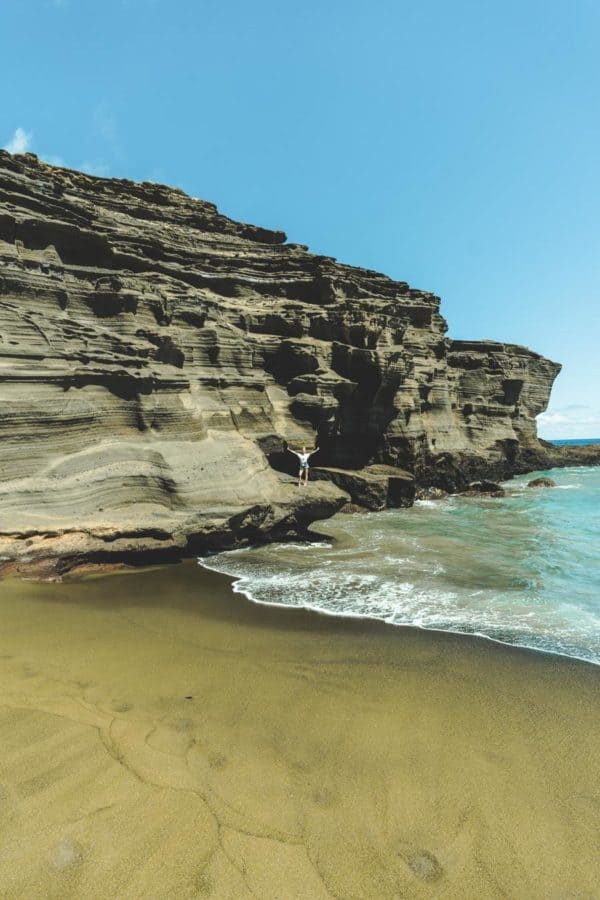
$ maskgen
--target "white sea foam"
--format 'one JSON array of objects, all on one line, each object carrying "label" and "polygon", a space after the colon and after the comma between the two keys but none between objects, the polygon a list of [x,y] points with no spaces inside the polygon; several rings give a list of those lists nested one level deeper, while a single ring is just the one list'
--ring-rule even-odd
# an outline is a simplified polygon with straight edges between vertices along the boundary
[{"label": "white sea foam", "polygon": [[332,548],[332,541],[315,541],[311,542],[305,541],[307,542],[292,542],[280,544],[274,544],[272,548],[276,551],[279,550],[284,552],[289,549],[303,551],[317,550],[325,548]]},{"label": "white sea foam", "polygon": [[514,485],[500,504],[476,504],[465,501],[420,501],[413,510],[394,510],[354,517],[339,516],[323,524],[322,531],[333,539],[310,543],[276,544],[252,550],[229,551],[201,561],[204,566],[235,577],[234,589],[255,602],[314,609],[324,614],[382,619],[397,624],[486,636],[494,640],[600,662],[600,568],[597,560],[600,543],[600,470],[590,470],[558,471],[551,475],[565,490],[536,492]]}]

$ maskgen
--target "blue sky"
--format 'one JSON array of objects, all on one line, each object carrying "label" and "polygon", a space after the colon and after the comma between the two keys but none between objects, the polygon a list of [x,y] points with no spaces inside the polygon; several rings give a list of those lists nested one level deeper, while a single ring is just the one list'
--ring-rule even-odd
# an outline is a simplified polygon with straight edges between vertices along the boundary
[{"label": "blue sky", "polygon": [[595,0],[418,0],[305,0],[301,3],[252,0],[4,0],[0,25],[0,72],[4,92],[0,109],[0,145],[101,175],[165,181],[214,202],[231,217],[285,230],[290,239],[349,263],[375,268],[440,294],[452,336],[520,342],[564,364],[539,432],[546,436],[600,436],[600,4]]}]

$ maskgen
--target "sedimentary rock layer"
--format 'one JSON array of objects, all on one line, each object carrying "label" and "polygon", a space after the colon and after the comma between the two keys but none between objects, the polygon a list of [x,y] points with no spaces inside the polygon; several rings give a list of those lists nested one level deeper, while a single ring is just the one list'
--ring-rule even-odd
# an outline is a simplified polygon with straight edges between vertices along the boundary
[{"label": "sedimentary rock layer", "polygon": [[[545,409],[558,365],[520,346],[448,340],[438,297],[372,271],[347,266],[286,241],[285,234],[228,220],[211,204],[158,184],[102,179],[46,165],[30,154],[14,157],[0,151],[0,498],[2,505],[0,552],[6,560],[61,559],[64,567],[81,560],[176,555],[303,531],[315,519],[332,514],[348,497],[342,489],[324,481],[298,490],[290,476],[294,462],[284,444],[320,446],[315,462],[324,472],[378,466],[382,497],[390,494],[384,466],[401,467],[421,483],[456,489],[475,476],[502,477],[540,461],[545,451],[536,438],[535,416]],[[354,482],[338,474],[330,479],[346,486]]]}]

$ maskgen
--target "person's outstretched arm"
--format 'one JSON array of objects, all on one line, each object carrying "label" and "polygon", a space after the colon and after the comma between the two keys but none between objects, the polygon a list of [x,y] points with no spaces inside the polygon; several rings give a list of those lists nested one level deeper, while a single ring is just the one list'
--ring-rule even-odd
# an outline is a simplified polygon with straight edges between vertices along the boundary
[{"label": "person's outstretched arm", "polygon": [[309,456],[311,456],[318,452],[320,448],[318,447],[317,447],[312,451],[310,452]]},{"label": "person's outstretched arm", "polygon": [[299,458],[300,454],[296,451],[294,450],[289,447],[286,447],[286,450],[294,455],[298,456]]}]

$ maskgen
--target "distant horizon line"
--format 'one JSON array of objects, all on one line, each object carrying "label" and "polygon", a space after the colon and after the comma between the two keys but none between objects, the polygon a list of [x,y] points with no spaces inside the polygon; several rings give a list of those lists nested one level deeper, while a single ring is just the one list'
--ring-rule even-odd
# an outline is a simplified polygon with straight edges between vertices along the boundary
[{"label": "distant horizon line", "polygon": [[555,437],[549,438],[545,438],[539,435],[538,436],[539,438],[546,441],[550,443],[558,443],[567,441],[574,442],[572,441],[581,442],[596,443],[600,443],[600,437],[593,438],[591,437],[585,438],[563,437],[559,438]]}]

